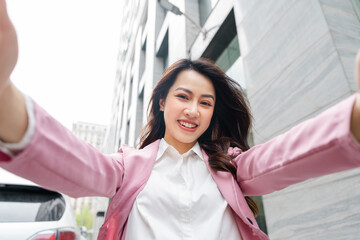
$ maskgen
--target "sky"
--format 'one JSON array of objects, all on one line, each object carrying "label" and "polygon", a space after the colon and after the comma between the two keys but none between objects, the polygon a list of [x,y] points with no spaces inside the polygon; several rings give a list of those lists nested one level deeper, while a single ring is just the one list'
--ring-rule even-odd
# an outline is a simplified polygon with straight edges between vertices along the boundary
[{"label": "sky", "polygon": [[81,121],[107,125],[110,121],[111,108],[116,70],[116,64],[121,27],[120,22],[121,17],[120,0],[7,0],[8,12],[17,32],[19,45],[19,59],[11,78],[17,87],[24,93],[30,96],[40,105],[66,127],[71,129],[74,122]]}]

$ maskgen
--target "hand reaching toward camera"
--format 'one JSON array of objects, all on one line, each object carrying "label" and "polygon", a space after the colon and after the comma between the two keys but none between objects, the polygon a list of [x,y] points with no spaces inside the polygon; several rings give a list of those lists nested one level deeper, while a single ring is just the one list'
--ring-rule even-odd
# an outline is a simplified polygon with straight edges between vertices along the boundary
[{"label": "hand reaching toward camera", "polygon": [[356,99],[353,110],[351,121],[351,131],[354,136],[359,143],[360,143],[360,50],[359,50],[356,57],[355,64],[355,79],[357,83],[358,89]]},{"label": "hand reaching toward camera", "polygon": [[5,0],[0,0],[0,96],[2,95],[4,90],[9,87],[10,81],[10,76],[16,64],[18,56],[18,49],[17,38],[16,33],[14,27],[9,18],[7,13]]},{"label": "hand reaching toward camera", "polygon": [[17,142],[21,140],[27,128],[28,121],[26,109],[25,99],[23,95],[10,81],[10,76],[16,64],[18,56],[18,46],[16,33],[13,25],[8,17],[5,0],[0,0],[0,140],[7,142]]}]

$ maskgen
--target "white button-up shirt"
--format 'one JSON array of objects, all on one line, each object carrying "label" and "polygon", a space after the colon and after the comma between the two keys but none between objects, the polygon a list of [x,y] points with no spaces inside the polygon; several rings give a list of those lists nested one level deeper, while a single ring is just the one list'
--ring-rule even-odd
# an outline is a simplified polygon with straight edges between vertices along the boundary
[{"label": "white button-up shirt", "polygon": [[177,150],[168,144],[163,138],[160,143],[156,160],[151,175],[144,188],[136,198],[128,219],[126,234],[125,240],[152,239],[164,239],[168,240],[189,239],[239,240],[241,237],[231,209],[219,191],[205,163],[198,142],[186,154],[180,155]]}]

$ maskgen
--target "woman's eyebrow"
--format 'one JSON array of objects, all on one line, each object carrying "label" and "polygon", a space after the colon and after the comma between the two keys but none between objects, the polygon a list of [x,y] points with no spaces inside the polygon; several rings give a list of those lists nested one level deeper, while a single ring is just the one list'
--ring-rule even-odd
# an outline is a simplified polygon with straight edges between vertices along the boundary
[{"label": "woman's eyebrow", "polygon": [[[177,88],[176,87],[175,91],[180,90],[184,91],[190,94],[194,94],[193,93],[191,90],[181,87]],[[209,94],[202,94],[201,97],[203,97],[212,98],[215,102],[215,97],[213,95]]]}]

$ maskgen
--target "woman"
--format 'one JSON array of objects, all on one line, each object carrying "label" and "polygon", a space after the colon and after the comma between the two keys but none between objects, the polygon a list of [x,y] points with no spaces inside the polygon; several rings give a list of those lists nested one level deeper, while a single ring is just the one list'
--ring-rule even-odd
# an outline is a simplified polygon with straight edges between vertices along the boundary
[{"label": "woman", "polygon": [[[266,194],[309,178],[360,166],[360,149],[357,143],[360,139],[360,94],[351,97],[313,119],[303,123],[284,134],[264,144],[249,149],[247,137],[251,122],[248,108],[239,86],[208,60],[191,61],[184,59],[173,64],[165,73],[155,88],[151,99],[150,120],[141,140],[140,150],[124,146],[117,154],[105,155],[75,137],[28,97],[24,97],[8,79],[16,63],[17,53],[16,34],[7,16],[4,0],[0,0],[0,138],[3,142],[16,143],[15,149],[3,144],[0,154],[0,166],[12,172],[51,189],[55,189],[74,197],[87,196],[103,196],[112,198],[104,224],[99,233],[99,239],[175,239],[180,237],[194,239],[269,239],[259,229],[254,218],[256,207],[252,201],[244,196]],[[357,72],[360,68],[360,55],[358,55]]]}]

